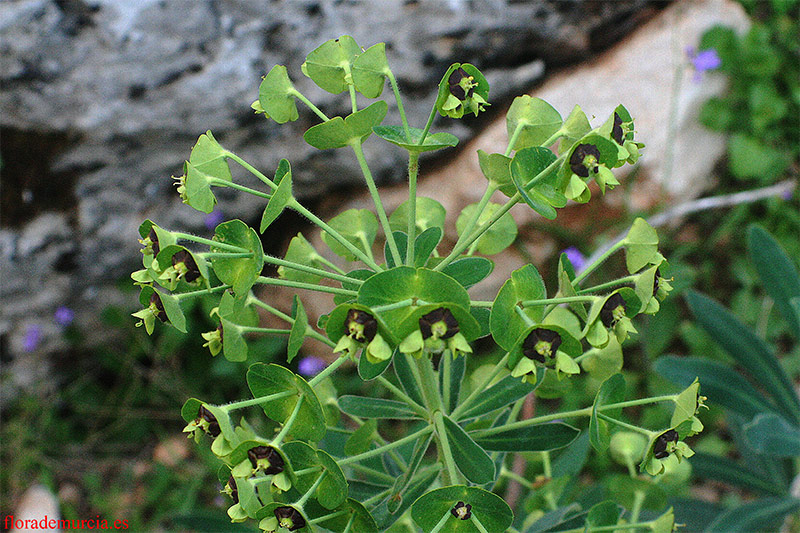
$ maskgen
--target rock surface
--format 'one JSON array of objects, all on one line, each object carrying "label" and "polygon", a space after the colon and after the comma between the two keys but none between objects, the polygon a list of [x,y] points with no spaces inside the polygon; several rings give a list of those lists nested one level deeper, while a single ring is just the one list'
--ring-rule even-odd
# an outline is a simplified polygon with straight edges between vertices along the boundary
[{"label": "rock surface", "polygon": [[[3,309],[0,327],[5,352],[46,351],[58,345],[60,330],[50,317],[57,306],[76,308],[81,327],[97,329],[96,311],[121,299],[113,284],[137,265],[136,227],[147,216],[167,227],[207,233],[202,215],[180,204],[170,182],[198,135],[210,128],[224,145],[269,173],[281,157],[290,157],[296,169],[297,188],[307,199],[359,182],[355,160],[343,151],[316,152],[299,140],[303,129],[314,123],[314,116],[304,109],[299,121],[283,128],[253,115],[248,106],[255,98],[260,77],[275,63],[287,64],[298,87],[331,115],[346,112],[347,100],[321,91],[298,72],[305,55],[324,40],[349,32],[363,45],[386,39],[389,58],[408,100],[406,107],[413,123],[424,123],[440,74],[453,60],[472,62],[484,70],[492,83],[492,101],[498,105],[531,87],[549,67],[580,61],[615,41],[664,4],[654,1],[539,0],[527,2],[508,0],[386,0],[377,10],[370,1],[164,0],[14,0],[0,3],[0,132],[3,166],[0,252]],[[379,182],[399,182],[405,170],[398,153],[369,145],[367,150]],[[252,221],[263,206],[240,195],[222,195],[225,215]],[[447,126],[463,140],[473,135],[476,122],[453,122]],[[42,342],[29,343],[25,333],[36,327]]]}]

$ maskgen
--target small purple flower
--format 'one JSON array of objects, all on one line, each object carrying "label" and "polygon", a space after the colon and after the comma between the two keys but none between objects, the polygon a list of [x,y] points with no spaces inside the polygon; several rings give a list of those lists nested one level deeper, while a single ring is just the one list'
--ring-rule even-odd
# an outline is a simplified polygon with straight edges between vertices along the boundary
[{"label": "small purple flower", "polygon": [[225,218],[223,214],[220,210],[215,208],[212,212],[207,215],[204,220],[206,226],[208,230],[215,230],[216,226],[223,222]]},{"label": "small purple flower", "polygon": [[786,201],[790,201],[792,199],[794,190],[792,189],[787,189],[781,194],[781,198]]},{"label": "small purple flower", "polygon": [[703,72],[718,69],[721,65],[721,60],[715,49],[711,48],[697,52],[692,46],[686,48],[686,53],[694,68],[695,72],[692,80],[696,83],[700,81]]},{"label": "small purple flower", "polygon": [[573,266],[576,271],[582,270],[586,262],[586,258],[575,246],[571,246],[563,251]]},{"label": "small purple flower", "polygon": [[75,315],[73,310],[68,307],[64,306],[59,306],[56,310],[54,314],[54,319],[56,323],[63,327],[70,325],[73,321]]},{"label": "small purple flower", "polygon": [[314,356],[306,356],[299,361],[298,368],[298,372],[302,375],[308,377],[314,376],[318,374],[327,367],[327,362],[321,358]]},{"label": "small purple flower", "polygon": [[42,331],[39,325],[34,324],[28,326],[25,333],[22,347],[24,352],[33,352],[38,347],[42,340]]}]

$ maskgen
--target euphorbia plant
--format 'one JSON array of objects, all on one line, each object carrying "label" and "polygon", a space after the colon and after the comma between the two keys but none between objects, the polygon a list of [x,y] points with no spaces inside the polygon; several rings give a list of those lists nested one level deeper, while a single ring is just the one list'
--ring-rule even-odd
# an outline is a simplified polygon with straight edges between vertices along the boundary
[{"label": "euphorbia plant", "polygon": [[[389,67],[382,42],[364,50],[345,35],[310,52],[301,70],[325,91],[349,94],[353,112],[345,117],[329,117],[295,88],[285,67],[277,64],[264,78],[252,109],[281,124],[298,119],[298,99],[321,120],[304,133],[305,141],[319,150],[345,148],[354,151],[374,203],[374,210],[350,209],[324,222],[294,197],[290,161],[282,160],[271,178],[219,144],[210,131],[199,137],[177,182],[183,202],[208,214],[216,206],[215,187],[229,187],[264,199],[266,204],[258,230],[237,219],[220,223],[212,240],[165,229],[148,220],[140,227],[144,268],[134,273],[145,309],[135,314],[151,332],[157,318],[185,332],[184,302],[202,295],[214,295],[219,327],[202,335],[213,356],[221,352],[231,362],[248,358],[248,335],[288,335],[287,363],[292,363],[307,338],[326,344],[337,358],[308,382],[282,365],[254,363],[245,376],[254,398],[218,405],[191,398],[181,410],[191,437],[213,436],[211,449],[221,462],[220,480],[233,501],[228,513],[233,521],[255,520],[263,531],[378,531],[405,517],[425,531],[513,531],[514,516],[508,504],[492,490],[503,477],[518,476],[504,467],[509,452],[538,452],[548,466],[551,451],[569,446],[580,431],[568,421],[586,419],[592,447],[605,454],[612,442],[621,441],[631,480],[643,491],[627,514],[608,501],[587,510],[559,509],[553,492],[539,512],[555,525],[603,530],[645,528],[663,532],[673,529],[672,512],[650,521],[641,521],[638,513],[648,485],[637,470],[658,475],[668,464],[692,453],[682,439],[698,429],[692,422],[701,401],[695,384],[682,394],[625,400],[621,344],[635,330],[631,318],[641,313],[654,313],[669,289],[655,231],[639,218],[625,238],[578,274],[565,254],[558,263],[558,287],[548,292],[536,268],[529,264],[513,272],[493,301],[475,301],[467,290],[490,275],[494,263],[484,256],[499,253],[513,242],[518,230],[508,210],[523,203],[550,220],[570,201],[588,202],[592,180],[603,190],[619,184],[611,169],[636,161],[642,145],[634,140],[633,119],[622,105],[596,128],[577,105],[565,120],[546,101],[528,96],[516,98],[507,115],[509,142],[504,153],[477,152],[488,187],[479,202],[464,209],[456,222],[458,237],[451,250],[442,246],[446,210],[435,199],[416,196],[420,153],[456,146],[459,139],[445,132],[430,132],[436,115],[457,119],[468,113],[478,115],[488,105],[489,85],[476,66],[456,63],[445,72],[427,122],[422,129],[408,125],[397,81]],[[373,135],[408,152],[409,199],[390,214],[386,212],[361,147]],[[572,379],[585,371],[605,378],[592,406],[520,420],[521,402],[543,384]],[[323,241],[333,254],[318,252],[302,234],[293,238],[283,259],[264,254],[259,236],[288,208],[321,227]],[[359,377],[394,397],[336,396],[328,377],[348,361],[357,364]],[[467,358],[478,357],[471,342],[489,335],[506,353],[493,368],[479,370],[470,393],[461,395]],[[646,430],[621,419],[622,408],[662,402],[675,404],[671,427]],[[628,276],[591,287],[587,277],[620,248],[625,250]],[[310,324],[300,296],[315,292],[333,293],[335,306],[315,324]],[[259,298],[257,288],[271,285],[298,289],[288,314]],[[400,125],[382,125],[389,105],[380,97],[388,79],[401,120]],[[244,409],[255,407],[277,426],[274,435],[240,416]],[[233,181],[229,163],[241,165],[264,184],[255,189]],[[260,328],[255,310],[259,308],[286,322],[286,329]],[[323,406],[335,405],[352,423],[328,418]],[[265,263],[279,267],[277,278],[261,275]],[[389,428],[406,434],[393,440],[383,438]],[[359,109],[357,94],[377,101]],[[508,198],[503,205],[490,201],[498,190]],[[532,526],[536,512],[516,523]]]}]

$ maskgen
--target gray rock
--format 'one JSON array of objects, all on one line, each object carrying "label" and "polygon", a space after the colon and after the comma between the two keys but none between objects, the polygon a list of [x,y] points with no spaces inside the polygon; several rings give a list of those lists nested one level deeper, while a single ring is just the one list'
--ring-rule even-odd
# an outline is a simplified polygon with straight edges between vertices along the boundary
[{"label": "gray rock", "polygon": [[[282,156],[293,161],[298,195],[311,202],[330,189],[361,183],[355,159],[345,150],[318,152],[303,143],[300,134],[317,119],[304,108],[297,123],[280,126],[253,115],[248,105],[256,98],[260,78],[275,64],[287,64],[297,87],[330,115],[347,113],[349,102],[344,96],[325,93],[300,74],[299,67],[307,53],[325,40],[349,32],[363,47],[384,39],[388,56],[404,93],[411,123],[424,125],[441,74],[452,61],[470,61],[485,70],[493,83],[491,99],[499,108],[509,97],[529,90],[548,68],[582,60],[618,39],[662,1],[543,0],[524,2],[508,0],[333,1],[199,0],[19,0],[0,3],[0,144],[4,166],[0,240],[3,306],[0,333],[12,335],[6,345],[18,352],[26,323],[51,323],[52,311],[60,304],[79,310],[79,321],[88,325],[99,308],[121,300],[111,285],[137,266],[137,227],[146,216],[167,227],[207,233],[203,215],[180,204],[168,176],[177,173],[198,135],[210,128],[223,144],[269,174]],[[369,142],[364,148],[380,183],[398,182],[406,171],[399,153]],[[264,204],[239,195],[219,194],[225,215],[256,221]],[[466,141],[481,121],[437,122]],[[45,328],[44,352],[59,345],[58,328]],[[400,122],[392,113],[384,123]]]}]

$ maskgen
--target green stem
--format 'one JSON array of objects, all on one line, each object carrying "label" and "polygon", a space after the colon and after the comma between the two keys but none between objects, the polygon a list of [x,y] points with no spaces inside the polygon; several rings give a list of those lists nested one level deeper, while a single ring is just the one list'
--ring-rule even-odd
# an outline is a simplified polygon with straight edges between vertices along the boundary
[{"label": "green stem", "polygon": [[202,252],[195,255],[197,255],[204,259],[223,258],[240,258],[251,257],[254,255],[252,251],[248,252]]},{"label": "green stem", "polygon": [[375,206],[376,211],[386,237],[386,239],[395,262],[398,266],[403,263],[383,205],[381,200],[374,180],[365,158],[360,142],[352,142],[351,146],[356,156]]},{"label": "green stem", "polygon": [[215,287],[182,293],[178,293],[171,295],[179,300],[186,298],[190,298],[206,294],[210,294],[223,291],[231,287],[228,285],[221,285]]},{"label": "green stem", "polygon": [[[552,469],[549,450],[541,452],[543,468],[543,473],[546,479],[552,479]],[[558,506],[549,483],[545,487],[545,499],[550,509],[554,510],[558,508]]]},{"label": "green stem", "polygon": [[[527,427],[541,423],[560,419],[587,416],[591,416],[593,407],[589,406],[581,409],[570,411],[561,412],[544,415],[487,429],[475,431],[474,434],[477,437],[483,437],[502,432]],[[665,395],[660,396],[627,401],[603,405],[598,408],[600,412],[608,410],[620,409],[630,407],[666,401],[676,401],[677,395]],[[636,429],[642,432],[642,427]]]},{"label": "green stem", "polygon": [[377,306],[370,308],[376,313],[382,313],[388,311],[394,310],[416,305],[426,305],[417,301],[415,304],[414,298],[408,298],[394,303]]},{"label": "green stem", "polygon": [[281,399],[297,394],[296,391],[285,391],[253,399],[240,401],[218,406],[221,409],[227,412],[262,404]]},{"label": "green stem", "polygon": [[624,422],[604,414],[601,412],[596,413],[599,418],[608,422],[629,430],[635,432],[639,433],[646,436],[650,438],[655,434],[659,432],[654,432],[641,427],[630,424]]},{"label": "green stem", "polygon": [[267,254],[263,255],[264,262],[291,269],[312,274],[344,283],[351,283],[359,285],[363,283],[363,281],[340,274],[332,273],[325,270],[282,259],[276,258]]},{"label": "green stem", "polygon": [[290,416],[285,422],[283,427],[276,437],[272,440],[271,444],[276,447],[279,447],[283,440],[286,436],[295,422],[299,413],[305,397],[301,395],[298,399],[294,408]]},{"label": "green stem", "polygon": [[315,493],[324,478],[327,475],[328,471],[323,471],[312,486],[309,489],[294,505],[298,507],[302,508],[311,496],[311,495]]},{"label": "green stem", "polygon": [[520,305],[514,305],[514,309],[516,313],[523,321],[527,327],[531,327],[531,326],[535,325],[535,321],[528,316]]},{"label": "green stem", "polygon": [[[344,510],[340,511],[337,511],[308,521],[308,525],[315,525],[319,523],[333,519],[346,514],[350,512],[349,510]],[[353,514],[348,524],[353,521],[356,515]]]},{"label": "green stem", "polygon": [[526,300],[521,302],[521,306],[528,307],[543,306],[552,304],[556,304],[576,302],[591,302],[598,298],[595,296],[571,296],[569,297],[559,297],[547,299],[535,300]]},{"label": "green stem", "polygon": [[200,237],[190,234],[178,232],[172,232],[173,236],[178,240],[186,240],[198,243],[199,244],[203,244],[223,250],[228,250],[237,253],[253,252],[245,248]]},{"label": "green stem", "polygon": [[374,262],[374,257],[371,246],[367,240],[366,234],[363,232],[359,232],[358,237],[362,244],[365,254]]},{"label": "green stem", "polygon": [[521,485],[531,490],[535,490],[534,489],[533,483],[526,479],[520,475],[514,472],[509,470],[503,466],[500,475],[501,477],[505,477],[511,480],[515,481]]},{"label": "green stem", "polygon": [[358,295],[357,291],[341,288],[294,281],[268,277],[260,276],[256,279],[256,283],[266,285],[283,286],[301,289],[305,289],[320,292],[343,295],[353,297]]},{"label": "green stem", "polygon": [[[253,296],[248,296],[248,305],[252,304],[262,308],[281,319],[293,325],[295,321],[295,319]],[[306,335],[327,345],[330,347],[335,347],[335,343],[315,330],[310,325],[306,329]]]},{"label": "green stem", "polygon": [[419,375],[421,382],[423,397],[429,410],[434,411],[443,409],[437,381],[435,373],[433,369],[432,362],[426,357],[415,358],[414,363],[419,371]]},{"label": "green stem", "polygon": [[481,533],[489,533],[485,527],[480,521],[476,515],[472,513],[471,518],[473,524],[478,530]]},{"label": "green stem", "polygon": [[291,330],[275,328],[267,328],[251,326],[238,326],[239,331],[247,332],[267,334],[290,334]]},{"label": "green stem", "polygon": [[406,265],[414,266],[415,256],[416,222],[417,179],[419,168],[419,152],[410,152],[408,164],[409,192],[408,209],[407,236]]},{"label": "green stem", "polygon": [[[453,251],[457,250],[462,242],[470,237],[485,209],[492,195],[497,189],[493,183],[489,183],[483,195],[469,220],[460,235],[454,247]],[[462,246],[458,254],[469,246]],[[472,239],[469,244],[477,240],[478,239]],[[485,225],[481,225],[478,229],[479,229]]]},{"label": "green stem", "polygon": [[343,466],[370,458],[381,454],[415,440],[433,431],[432,426],[426,426],[423,429],[380,447],[346,458],[337,460],[338,464]]},{"label": "green stem", "polygon": [[499,373],[504,369],[510,353],[506,353],[496,364],[488,376],[484,379],[482,383],[475,388],[465,400],[458,405],[451,415],[453,419],[460,421],[459,417],[461,413],[468,409],[474,400],[479,394],[483,393]]},{"label": "green stem", "polygon": [[433,270],[441,271],[455,259],[475,241],[479,238],[495,223],[517,203],[521,197],[517,192],[487,220],[487,222],[476,229],[468,239],[464,240],[459,246],[458,242],[449,255],[438,264]]},{"label": "green stem", "polygon": [[330,120],[324,113],[320,110],[309,100],[301,93],[292,87],[287,93],[297,98],[302,102],[320,118],[326,122]]},{"label": "green stem", "polygon": [[450,479],[448,480],[450,484],[459,484],[460,480],[459,474],[457,470],[450,446],[443,420],[442,412],[437,410],[434,414],[434,423],[436,430],[437,441],[440,449],[442,458],[445,464]]},{"label": "green stem", "polygon": [[384,72],[388,79],[393,90],[404,131],[407,138],[410,138],[410,133],[406,115],[404,109],[397,81],[392,71],[388,67]]},{"label": "green stem", "polygon": [[388,484],[391,485],[396,481],[396,478],[384,472],[379,471],[358,463],[353,463],[348,466],[351,468],[366,475],[379,479]]},{"label": "green stem", "polygon": [[272,190],[276,190],[278,186],[274,182],[261,172],[239,156],[231,152],[226,150],[223,156],[233,160],[271,188]]},{"label": "green stem", "polygon": [[331,227],[294,199],[289,200],[288,206],[307,218],[326,232],[344,247],[351,253],[365,263],[369,267],[376,271],[384,270],[380,267],[361,250],[346,239],[337,231]]},{"label": "green stem", "polygon": [[438,533],[440,532],[451,515],[450,509],[444,513],[442,517],[439,521],[429,533]]},{"label": "green stem", "polygon": [[330,364],[308,382],[311,387],[313,387],[318,383],[319,383],[327,377],[346,361],[348,358],[346,354],[344,354]]},{"label": "green stem", "polygon": [[295,470],[294,472],[295,476],[299,477],[307,474],[322,470],[322,466],[313,466],[315,467],[311,467],[299,470]]},{"label": "green stem", "polygon": [[[330,268],[340,274],[346,276],[347,273],[340,267],[323,256],[319,254],[313,255],[313,259],[317,260],[321,262],[326,266]],[[348,278],[348,281],[353,281],[355,278]],[[362,280],[355,280],[360,284]]]},{"label": "green stem", "polygon": [[214,178],[212,177],[208,179],[208,184],[216,186],[230,188],[244,192],[248,193],[255,196],[267,199],[271,199],[271,195],[242,185],[219,178]]},{"label": "green stem", "polygon": [[494,305],[494,301],[483,301],[471,300],[470,305],[473,307],[485,307],[490,308]]},{"label": "green stem", "polygon": [[564,136],[564,132],[560,129],[559,129],[549,138],[539,145],[543,147],[548,147],[548,148],[556,142],[559,138]]},{"label": "green stem", "polygon": [[522,122],[519,122],[516,127],[509,140],[507,148],[504,154],[507,158],[510,155],[517,140],[523,129],[526,124]]},{"label": "green stem", "polygon": [[436,106],[434,101],[434,105],[429,116],[420,138],[417,144],[418,146],[422,146],[429,132],[434,120],[436,113]]},{"label": "green stem", "polygon": [[630,275],[605,283],[583,289],[577,291],[579,295],[593,292],[597,292],[612,288],[627,283],[632,282],[636,280],[638,276],[636,275]]},{"label": "green stem", "polygon": [[415,401],[387,379],[381,375],[377,377],[378,381],[393,393],[395,396],[403,401],[425,420],[429,417],[429,412],[422,406]]},{"label": "green stem", "polygon": [[442,378],[443,386],[441,390],[443,407],[446,414],[450,414],[451,396],[451,389],[450,385],[451,375],[451,361],[453,357],[449,349],[442,353],[440,361],[441,369],[443,374]]},{"label": "green stem", "polygon": [[367,507],[372,504],[380,501],[392,492],[392,487],[390,487],[368,499],[361,502],[365,507]]},{"label": "green stem", "polygon": [[646,497],[646,492],[641,490],[636,490],[634,493],[634,500],[633,505],[631,511],[630,522],[634,523],[638,522],[642,506]]},{"label": "green stem", "polygon": [[577,286],[582,281],[587,277],[607,259],[615,252],[624,246],[624,239],[611,246],[608,250],[607,250],[595,261],[581,272],[572,282],[573,287]]}]

